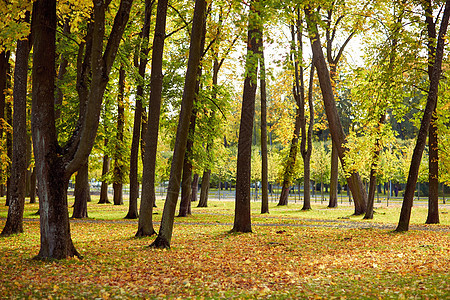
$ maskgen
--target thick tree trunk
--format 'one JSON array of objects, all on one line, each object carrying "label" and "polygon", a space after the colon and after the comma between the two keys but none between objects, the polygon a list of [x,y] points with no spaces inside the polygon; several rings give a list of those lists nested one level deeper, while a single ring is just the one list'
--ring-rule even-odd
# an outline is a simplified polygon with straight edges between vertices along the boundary
[{"label": "thick tree trunk", "polygon": [[137,68],[142,81],[138,84],[136,92],[136,103],[133,128],[130,161],[130,168],[129,179],[130,183],[129,206],[128,212],[125,218],[128,219],[138,219],[138,213],[137,200],[139,196],[138,167],[138,158],[139,146],[141,139],[141,135],[142,117],[144,112],[142,103],[142,99],[144,96],[144,89],[145,71],[148,60],[147,56],[149,51],[148,43],[150,31],[150,25],[153,0],[146,0],[145,4],[144,23],[140,38],[140,59],[135,60],[140,62],[135,67]]},{"label": "thick tree trunk", "polygon": [[[340,161],[345,170],[344,149],[345,137],[336,107],[330,75],[326,63],[321,46],[320,38],[318,32],[316,19],[317,17],[311,9],[308,6],[305,11],[314,59],[314,63],[316,67],[318,75],[328,122],[333,142],[336,147]],[[364,188],[358,173],[351,173],[347,181],[353,195],[355,206],[355,215],[360,215],[364,213],[366,209],[366,202],[367,196]]]},{"label": "thick tree trunk", "polygon": [[40,250],[37,257],[43,259],[61,259],[73,256],[79,256],[71,241],[67,201],[67,190],[69,179],[73,173],[86,163],[94,143],[98,126],[102,100],[112,65],[131,9],[132,1],[121,0],[107,44],[103,49],[105,14],[104,1],[94,0],[94,26],[92,44],[92,83],[90,87],[86,115],[80,115],[82,122],[72,136],[69,143],[63,148],[58,145],[55,123],[55,114],[54,105],[55,91],[54,76],[55,72],[56,0],[38,0],[34,3],[32,24],[33,38],[33,95],[31,124],[38,182],[38,189],[40,201],[40,227],[41,237]]},{"label": "thick tree trunk", "polygon": [[253,0],[250,5],[247,44],[247,57],[245,65],[246,75],[244,82],[241,116],[238,145],[236,185],[235,211],[234,224],[231,232],[252,232],[251,223],[251,207],[250,203],[251,197],[250,187],[251,179],[251,152],[252,138],[253,122],[255,110],[255,96],[257,85],[258,57],[261,53],[260,42],[262,35],[262,25],[257,23],[257,18],[260,4],[258,0]]},{"label": "thick tree trunk", "polygon": [[27,86],[29,47],[29,40],[18,40],[17,45],[16,58],[14,76],[14,92],[13,90],[14,104],[13,131],[13,147],[11,173],[10,198],[7,220],[4,228],[1,234],[6,235],[23,232],[23,214],[24,210],[27,170],[27,142],[28,138],[27,131]]},{"label": "thick tree trunk", "polygon": [[189,129],[189,124],[194,102],[197,82],[198,71],[202,53],[202,48],[201,43],[203,34],[206,6],[206,0],[196,0],[195,4],[188,63],[186,74],[180,114],[176,137],[175,146],[171,168],[167,195],[165,203],[159,232],[158,236],[151,246],[157,248],[169,248],[172,235],[175,211],[179,193],[181,176]]},{"label": "thick tree trunk", "polygon": [[124,204],[123,199],[123,185],[122,183],[114,182],[113,185],[113,204],[116,205],[122,205]]},{"label": "thick tree trunk", "polygon": [[407,231],[409,228],[410,217],[414,196],[415,187],[417,182],[419,169],[423,152],[428,134],[429,128],[433,113],[436,107],[439,83],[442,70],[442,62],[444,54],[444,43],[448,25],[450,13],[450,1],[446,1],[444,13],[441,22],[437,43],[434,62],[430,71],[430,83],[426,106],[425,108],[412,158],[408,177],[404,195],[400,217],[398,225],[396,229],[397,232]]},{"label": "thick tree trunk", "polygon": [[[261,188],[262,188],[261,195],[262,199],[261,204],[261,214],[269,213],[268,181],[268,160],[267,137],[267,104],[266,81],[266,77],[264,55],[264,51],[262,47],[261,51],[260,68],[260,81],[261,103],[261,155],[262,159],[261,178],[262,183]],[[262,41],[263,37],[261,37],[261,46],[263,46],[263,43]]]},{"label": "thick tree trunk", "polygon": [[197,207],[207,207],[208,197],[210,185],[210,181],[211,171],[209,168],[208,170],[204,170],[202,177],[201,188],[201,190],[199,202]]},{"label": "thick tree trunk", "polygon": [[75,198],[74,207],[73,211],[72,218],[88,218],[87,207],[88,198],[90,197],[89,185],[88,166],[88,161],[82,166],[80,167],[76,175],[75,180],[75,185],[74,194]]},{"label": "thick tree trunk", "polygon": [[151,91],[150,96],[148,114],[148,125],[146,133],[143,140],[144,146],[143,164],[142,187],[142,192],[139,216],[138,228],[136,236],[149,236],[155,234],[152,217],[154,204],[156,199],[155,192],[155,181],[156,155],[158,139],[159,121],[161,105],[161,96],[163,79],[162,68],[162,64],[164,45],[168,0],[159,0],[157,6],[157,10],[154,39],[153,39],[152,62],[150,84]]}]

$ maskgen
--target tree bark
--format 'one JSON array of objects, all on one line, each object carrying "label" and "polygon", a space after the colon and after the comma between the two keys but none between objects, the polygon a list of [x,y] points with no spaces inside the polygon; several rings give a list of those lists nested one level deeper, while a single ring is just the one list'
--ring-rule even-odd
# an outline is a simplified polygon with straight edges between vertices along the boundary
[{"label": "tree bark", "polygon": [[[12,167],[10,162],[7,167],[7,174],[6,189],[7,187],[6,194],[6,206],[9,206],[11,197],[11,173],[12,173],[11,169]],[[7,155],[10,161],[12,161],[13,149],[13,135],[11,130],[7,130],[9,131],[6,131],[6,145]],[[13,106],[12,101],[8,101],[6,104],[6,122],[12,129],[13,127]],[[10,86],[10,80],[7,81],[7,86]]]},{"label": "tree bark", "polygon": [[[100,198],[98,204],[103,204],[110,203],[109,199],[108,198],[108,182],[105,178],[101,183]],[[110,159],[108,155],[109,154],[104,153],[103,159],[102,170],[102,177],[107,176],[105,175],[109,172],[110,166]],[[106,149],[108,144],[108,140],[109,139],[105,138],[104,143],[105,150],[104,151],[104,152],[108,151]]]},{"label": "tree bark", "polygon": [[311,210],[311,199],[310,176],[310,163],[312,151],[312,134],[314,123],[314,116],[313,95],[314,73],[314,64],[311,64],[308,92],[309,118],[308,130],[306,132],[306,124],[302,125],[302,130],[301,153],[303,158],[304,170],[304,204],[302,210]]},{"label": "tree bark", "polygon": [[27,87],[28,65],[28,60],[30,49],[28,39],[17,41],[17,46],[15,67],[14,76],[14,89],[13,93],[14,101],[13,132],[13,144],[10,188],[11,188],[7,220],[1,235],[8,235],[23,232],[23,216],[25,200],[27,169],[27,155],[26,155],[28,135],[27,134]]},{"label": "tree bark", "polygon": [[445,34],[446,36],[450,13],[450,0],[446,0],[445,8],[441,23],[437,43],[434,62],[431,68],[430,75],[430,83],[426,106],[425,108],[412,158],[406,186],[399,221],[396,231],[399,232],[408,231],[412,206],[413,203],[415,187],[417,182],[419,169],[422,156],[429,130],[429,128],[433,113],[436,107],[439,83],[442,70],[442,62],[444,54]]},{"label": "tree bark", "polygon": [[261,179],[262,183],[261,188],[262,188],[261,195],[262,199],[261,204],[261,214],[269,213],[268,183],[268,160],[267,137],[267,104],[266,81],[266,76],[264,55],[263,40],[263,36],[261,36],[261,48],[260,70],[260,81],[261,103],[261,154],[262,160]]},{"label": "tree bark", "polygon": [[[193,177],[191,188],[191,203],[197,201],[198,188],[199,174],[195,173]],[[188,213],[190,214],[190,210]]]},{"label": "tree bark", "polygon": [[339,158],[338,153],[336,147],[332,143],[331,160],[330,182],[330,192],[329,203],[328,207],[331,208],[336,208],[338,205],[337,193],[338,183],[338,178]]},{"label": "tree bark", "polygon": [[55,96],[55,70],[56,0],[37,0],[34,4],[33,11],[32,30],[34,35],[33,42],[33,95],[31,124],[38,182],[38,189],[40,201],[40,227],[41,237],[40,250],[37,258],[44,259],[61,259],[74,256],[80,256],[73,245],[70,232],[67,202],[67,190],[69,179],[73,173],[86,163],[94,143],[98,126],[102,100],[112,65],[131,9],[132,1],[121,0],[106,47],[103,48],[105,12],[104,1],[94,0],[94,21],[92,40],[92,83],[90,87],[86,112],[79,127],[74,132],[68,144],[62,147],[58,144],[56,131],[54,102]]},{"label": "tree bark", "polygon": [[[288,159],[286,163],[282,186],[282,190],[278,206],[287,205],[290,187],[292,183],[292,179],[297,156],[299,139],[301,127],[304,122],[304,115],[301,115],[302,107],[304,104],[304,93],[303,72],[303,68],[298,62],[297,48],[296,43],[295,27],[294,23],[291,27],[291,50],[293,53],[292,59],[294,66],[294,74],[293,95],[297,105],[293,138],[292,138],[290,151]],[[297,36],[301,38],[301,35]],[[299,38],[299,44],[301,41]]]},{"label": "tree bark", "polygon": [[[440,222],[439,217],[439,207],[438,203],[439,199],[439,167],[438,144],[438,137],[436,107],[435,108],[431,120],[428,142],[429,154],[429,188],[428,209],[428,213],[426,221],[426,224],[437,224]],[[433,17],[433,13],[431,4],[431,0],[423,2],[425,5],[424,9],[425,11],[428,36],[428,74],[430,81],[432,76],[432,66],[434,61],[435,51],[434,44],[436,40],[436,29]]]},{"label": "tree bark", "polygon": [[74,194],[75,198],[74,207],[73,211],[72,218],[88,218],[87,205],[88,200],[89,196],[89,189],[88,162],[80,167],[76,175],[75,181],[75,185]]},{"label": "tree bark", "polygon": [[184,159],[189,129],[189,124],[194,102],[198,73],[202,52],[201,44],[203,33],[206,8],[206,0],[196,0],[195,4],[188,62],[179,120],[176,137],[175,146],[172,162],[167,195],[164,206],[160,229],[157,237],[150,247],[161,248],[169,248],[172,235],[175,211],[179,193],[182,168]]},{"label": "tree bark", "polygon": [[208,170],[204,170],[202,177],[201,188],[200,199],[197,207],[207,207],[208,195],[209,194],[210,182],[211,171],[209,168]]},{"label": "tree bark", "polygon": [[[310,7],[308,6],[305,11],[311,43],[312,50],[314,59],[314,63],[316,67],[323,98],[325,110],[333,142],[336,147],[340,161],[345,170],[344,150],[345,137],[336,107],[330,75],[326,63],[322,50],[317,27],[316,17]],[[360,215],[364,213],[366,209],[366,204],[367,196],[364,188],[358,173],[351,173],[349,178],[347,180],[350,190],[351,189],[355,205],[355,215]]]},{"label": "tree bark", "polygon": [[[0,140],[3,140],[3,136],[5,120],[5,104],[6,96],[5,91],[7,84],[7,74],[10,68],[9,63],[9,55],[10,57],[9,51],[5,51],[0,52]],[[0,173],[0,192],[0,196],[3,197],[4,195],[4,185],[3,185],[6,180],[4,171],[4,167],[6,164],[1,157],[4,155],[0,155],[0,160],[1,166]],[[2,152],[4,151],[3,146],[0,150]]]},{"label": "tree bark", "polygon": [[138,69],[139,74],[142,79],[137,86],[136,95],[136,103],[133,128],[130,161],[130,171],[129,175],[130,185],[129,208],[125,219],[138,219],[138,213],[137,200],[139,196],[138,167],[138,159],[139,145],[141,141],[141,135],[142,117],[144,112],[143,107],[142,100],[144,96],[144,89],[145,71],[148,61],[150,25],[153,0],[145,0],[144,23],[141,34],[140,57],[138,65],[135,65]]},{"label": "tree bark", "polygon": [[161,105],[161,96],[163,79],[162,68],[164,45],[168,0],[159,0],[157,6],[157,11],[154,38],[153,41],[152,60],[150,84],[151,91],[150,96],[148,114],[148,125],[146,133],[143,140],[144,146],[142,185],[142,192],[139,216],[138,230],[135,236],[149,236],[156,233],[153,227],[152,217],[154,204],[156,199],[155,192],[155,181],[156,155],[158,139],[159,121]]},{"label": "tree bark", "polygon": [[36,182],[37,184],[36,177],[36,172],[35,167],[33,167],[30,178],[30,203],[36,203]]},{"label": "tree bark", "polygon": [[125,70],[122,64],[119,70],[119,80],[118,105],[117,128],[116,144],[114,157],[113,184],[113,192],[114,190],[113,201],[114,205],[123,205],[123,187],[124,173],[123,169],[125,168],[123,158],[122,152],[123,152],[125,116],[124,111],[124,100],[125,78]]},{"label": "tree bark", "polygon": [[262,36],[262,25],[258,24],[259,8],[260,4],[258,0],[253,0],[250,5],[248,26],[247,49],[247,56],[245,65],[246,75],[244,82],[238,146],[236,185],[235,211],[234,224],[231,232],[252,232],[251,223],[251,207],[250,203],[251,197],[250,187],[251,179],[251,152],[252,138],[253,122],[255,110],[255,96],[257,85],[258,59],[261,53],[260,44],[259,40]]},{"label": "tree bark", "polygon": [[431,120],[429,136],[428,142],[429,144],[429,187],[428,208],[428,212],[426,222],[426,224],[440,224],[439,215],[439,183],[438,178],[439,168],[438,145],[438,139],[437,124],[436,109],[435,109]]}]

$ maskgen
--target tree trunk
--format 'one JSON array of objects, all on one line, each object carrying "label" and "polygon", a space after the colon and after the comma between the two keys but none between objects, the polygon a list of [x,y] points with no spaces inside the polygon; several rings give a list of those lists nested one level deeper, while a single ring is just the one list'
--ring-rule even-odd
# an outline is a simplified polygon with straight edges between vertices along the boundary
[{"label": "tree trunk", "polygon": [[36,172],[35,167],[33,167],[30,178],[30,203],[36,203]]},{"label": "tree trunk", "polygon": [[[318,75],[324,103],[325,110],[333,142],[336,147],[337,152],[342,165],[345,170],[344,150],[345,137],[336,107],[330,75],[326,63],[321,46],[320,38],[318,33],[316,16],[310,7],[306,7],[305,12],[308,25],[308,29],[310,34],[311,44],[314,60]],[[366,202],[367,196],[358,173],[351,173],[347,181],[353,195],[355,206],[355,215],[360,215],[364,213],[366,209]]]},{"label": "tree trunk", "polygon": [[200,199],[197,207],[207,207],[208,195],[209,194],[210,182],[211,171],[209,168],[208,170],[204,170],[202,177],[201,188]]},{"label": "tree trunk", "polygon": [[27,172],[27,154],[26,156],[28,135],[27,134],[27,85],[29,48],[29,40],[17,40],[17,46],[15,67],[14,76],[14,89],[13,93],[14,101],[13,134],[13,147],[11,173],[11,179],[10,188],[11,188],[7,220],[4,228],[1,234],[6,235],[23,232],[23,216],[25,200],[25,196]]},{"label": "tree trunk", "polygon": [[[7,131],[6,132],[6,143],[7,155],[10,161],[12,161],[13,149],[13,136],[12,132],[9,130]],[[9,163],[7,169],[7,173],[8,175],[6,183],[7,190],[6,191],[6,206],[9,206],[11,198],[11,172],[12,174],[11,167],[12,169],[11,163]],[[12,101],[10,101],[6,103],[6,121],[12,129],[13,125],[13,106]],[[10,81],[9,84],[7,81],[7,85],[10,85]]]},{"label": "tree trunk", "polygon": [[329,203],[328,207],[331,208],[336,208],[338,204],[337,196],[338,178],[339,157],[335,146],[333,145],[332,144],[331,158],[331,162],[330,183],[330,190]]},{"label": "tree trunk", "polygon": [[245,65],[246,75],[244,82],[240,127],[239,134],[237,164],[236,187],[235,210],[234,225],[231,232],[252,232],[251,223],[251,207],[250,203],[251,197],[250,187],[251,179],[251,150],[253,122],[255,110],[255,96],[257,85],[258,57],[261,53],[262,24],[258,24],[256,20],[259,15],[259,6],[260,4],[258,0],[253,0],[250,5],[248,27],[247,50],[247,57]]},{"label": "tree trunk", "polygon": [[175,146],[171,168],[167,195],[165,203],[159,232],[158,236],[151,246],[157,248],[169,248],[172,235],[175,211],[179,193],[181,176],[187,141],[188,137],[190,117],[191,117],[195,96],[195,91],[197,83],[198,69],[199,69],[202,52],[202,40],[204,25],[206,6],[206,0],[196,0],[195,4],[188,62],[186,74],[180,114],[176,137]]},{"label": "tree trunk", "polygon": [[151,70],[150,87],[151,91],[150,96],[148,112],[148,125],[146,133],[143,140],[144,146],[142,183],[142,192],[139,216],[138,230],[135,236],[149,236],[155,234],[152,221],[153,207],[156,199],[155,192],[155,181],[156,155],[158,139],[159,121],[161,105],[161,97],[163,78],[162,67],[165,33],[168,0],[159,0],[157,6],[157,10],[154,39],[153,39],[152,62]]},{"label": "tree trunk", "polygon": [[[3,141],[3,136],[4,128],[3,128],[5,116],[5,103],[6,97],[5,90],[7,86],[7,79],[10,67],[9,64],[9,57],[10,53],[4,50],[0,52],[0,141]],[[0,156],[1,169],[0,170],[0,196],[3,197],[4,195],[4,183],[6,179],[4,171],[7,170],[3,167],[7,164],[2,160],[4,150],[3,147],[0,150],[1,151]]]},{"label": "tree trunk", "polygon": [[314,123],[314,116],[313,95],[314,73],[315,68],[313,64],[311,64],[309,83],[308,92],[308,102],[310,115],[308,129],[306,132],[306,123],[302,128],[302,132],[301,153],[303,158],[304,168],[304,204],[302,210],[311,210],[311,199],[310,176],[310,163],[312,151],[312,134]]},{"label": "tree trunk", "polygon": [[88,160],[84,165],[80,167],[76,175],[75,182],[74,196],[75,196],[74,208],[73,211],[72,218],[88,218],[87,208],[87,204],[89,196],[89,187]]},{"label": "tree trunk", "polygon": [[107,44],[103,49],[105,14],[105,8],[102,0],[94,0],[94,23],[92,43],[92,83],[89,90],[88,103],[85,116],[80,116],[82,121],[72,135],[69,143],[64,148],[58,145],[55,122],[55,111],[54,107],[55,89],[54,79],[55,70],[56,0],[38,0],[34,3],[32,24],[33,38],[33,68],[32,77],[33,87],[31,124],[38,182],[38,189],[40,201],[40,227],[41,237],[40,250],[37,258],[46,259],[61,259],[73,256],[80,256],[74,247],[71,238],[67,202],[67,190],[69,179],[73,173],[86,163],[94,143],[98,126],[102,100],[112,65],[131,9],[132,1],[121,0]]},{"label": "tree trunk", "polygon": [[[193,177],[191,188],[191,203],[197,201],[198,188],[199,174],[195,173]],[[188,212],[189,214],[191,213],[189,212]]]},{"label": "tree trunk", "polygon": [[124,100],[125,78],[125,70],[122,64],[119,71],[119,80],[118,105],[117,128],[116,144],[114,158],[114,169],[113,171],[114,175],[113,188],[114,192],[113,201],[114,205],[123,205],[123,192],[124,168],[124,164],[122,156],[124,137],[125,114],[124,113]]},{"label": "tree trunk", "polygon": [[[440,222],[439,217],[439,207],[438,203],[439,199],[439,167],[438,144],[438,137],[437,122],[436,107],[435,108],[431,120],[429,131],[428,145],[429,151],[429,187],[428,210],[426,224],[437,224]],[[432,70],[431,66],[433,65],[435,53],[434,43],[436,40],[436,28],[433,19],[431,0],[423,2],[425,3],[426,20],[428,36],[428,72],[429,78],[431,81],[432,74]]]},{"label": "tree trunk", "polygon": [[[111,203],[108,198],[108,180],[104,179],[101,184],[100,197],[98,204],[102,204]],[[108,155],[104,154],[103,158],[102,171],[102,177],[107,176],[105,175],[109,172],[110,166],[110,159]],[[104,139],[105,149],[105,153],[108,142],[108,139]]]},{"label": "tree trunk", "polygon": [[404,195],[400,217],[398,225],[396,229],[397,232],[407,231],[409,227],[410,218],[414,195],[415,186],[417,182],[419,169],[423,152],[428,134],[429,128],[433,113],[436,107],[439,83],[442,70],[442,62],[444,54],[444,43],[450,15],[450,1],[446,1],[444,13],[441,22],[437,43],[435,54],[435,59],[432,68],[429,72],[430,76],[430,83],[426,106],[425,108],[412,158],[408,177]]},{"label": "tree trunk", "polygon": [[136,103],[133,128],[130,161],[130,172],[129,177],[130,183],[129,206],[128,212],[125,218],[128,219],[137,219],[138,215],[137,200],[139,196],[138,167],[138,158],[139,146],[141,139],[141,133],[142,117],[144,112],[143,109],[142,100],[144,96],[144,90],[145,70],[147,65],[149,48],[148,45],[150,30],[150,24],[153,0],[146,0],[145,4],[144,23],[140,38],[140,57],[138,65],[134,65],[138,70],[139,74],[142,79],[137,86],[136,95]]},{"label": "tree trunk", "polygon": [[437,125],[436,123],[437,119],[435,110],[432,118],[430,126],[429,139],[429,188],[428,209],[428,213],[426,221],[426,224],[439,224],[440,220],[439,219],[439,184],[438,177],[439,167],[438,148]]},{"label": "tree trunk", "polygon": [[[261,214],[269,213],[268,183],[268,160],[267,137],[267,108],[266,77],[263,42],[261,41],[262,50],[261,48],[260,70],[260,81],[261,103],[261,150],[262,166],[261,170],[262,180],[262,187],[261,195],[262,199],[261,204]],[[263,39],[263,36],[260,37]]]}]

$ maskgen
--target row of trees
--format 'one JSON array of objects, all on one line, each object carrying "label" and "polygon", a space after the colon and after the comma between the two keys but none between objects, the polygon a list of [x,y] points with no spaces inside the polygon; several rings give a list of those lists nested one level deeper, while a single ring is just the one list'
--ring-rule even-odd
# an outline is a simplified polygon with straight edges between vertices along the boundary
[{"label": "row of trees", "polygon": [[[408,230],[413,196],[428,132],[431,127],[429,142],[430,223],[438,222],[436,185],[449,179],[437,173],[437,163],[447,169],[448,113],[448,102],[445,81],[441,80],[442,62],[448,58],[443,49],[450,11],[450,1],[418,2],[404,0],[355,2],[327,1],[319,3],[289,3],[254,0],[249,3],[195,1],[172,4],[166,0],[134,2],[130,0],[56,1],[37,0],[33,3],[13,1],[0,7],[4,29],[1,35],[0,74],[2,133],[6,135],[1,160],[11,159],[7,200],[9,204],[8,219],[2,233],[6,235],[23,231],[22,224],[27,168],[34,165],[40,206],[41,236],[40,258],[62,258],[79,255],[71,240],[67,201],[67,190],[70,178],[76,181],[74,217],[87,217],[89,167],[101,169],[102,190],[100,201],[107,202],[107,181],[113,182],[115,204],[122,204],[122,183],[130,182],[130,198],[127,218],[140,218],[136,236],[155,235],[152,218],[156,183],[166,177],[169,183],[160,230],[152,247],[170,247],[176,206],[181,186],[180,216],[189,214],[191,200],[200,176],[202,181],[200,206],[205,205],[211,172],[223,172],[229,153],[236,153],[236,204],[233,231],[251,232],[250,189],[255,158],[261,156],[262,213],[268,213],[268,192],[269,169],[276,169],[267,157],[281,155],[279,178],[283,186],[279,205],[287,205],[289,188],[295,178],[302,177],[305,186],[304,209],[310,209],[309,181],[316,176],[310,168],[325,147],[316,147],[312,140],[330,135],[330,206],[337,205],[339,161],[354,199],[356,213],[372,219],[375,186],[395,167],[392,157],[395,151],[404,150],[396,145],[395,131],[405,132],[393,126],[409,115],[416,120],[418,136],[412,156],[398,231]],[[364,66],[354,67],[345,54],[352,40],[359,35],[365,48]],[[287,53],[278,57],[279,67],[274,73],[266,72],[266,56],[273,60],[278,52]],[[138,209],[139,182],[142,182],[141,204]],[[26,129],[31,128],[32,152],[29,140]],[[259,144],[262,150],[252,151],[252,144]],[[362,181],[369,181],[369,196]],[[265,52],[266,44],[278,50]],[[244,75],[243,85],[239,84],[241,71]],[[274,38],[285,35],[280,44]],[[255,126],[255,112],[261,124]],[[31,110],[27,96],[31,90]],[[110,157],[114,161],[113,168],[109,168]],[[32,68],[29,83],[29,64]]]}]

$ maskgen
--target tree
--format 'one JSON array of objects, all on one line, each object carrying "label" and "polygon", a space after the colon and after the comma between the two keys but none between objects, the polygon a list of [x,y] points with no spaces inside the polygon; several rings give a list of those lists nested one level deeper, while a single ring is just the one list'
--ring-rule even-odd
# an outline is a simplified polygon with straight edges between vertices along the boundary
[{"label": "tree", "polygon": [[80,256],[73,244],[71,237],[68,215],[67,198],[67,190],[69,179],[87,160],[93,146],[99,122],[99,117],[103,95],[108,81],[108,77],[124,30],[129,17],[132,1],[122,0],[114,19],[114,24],[106,46],[103,51],[104,26],[106,5],[102,0],[94,0],[94,19],[92,39],[92,49],[91,64],[92,80],[89,91],[85,117],[79,120],[79,125],[68,144],[62,147],[58,144],[55,123],[54,104],[55,94],[54,81],[56,53],[55,49],[56,21],[56,0],[39,0],[34,3],[33,11],[32,30],[34,35],[33,42],[33,72],[32,115],[31,119],[33,142],[38,180],[38,188],[40,199],[40,215],[41,243],[38,258],[45,259],[49,258],[62,259],[73,256]]},{"label": "tree", "polygon": [[263,32],[261,32],[261,48],[260,71],[260,82],[261,104],[261,169],[261,173],[262,181],[261,187],[262,189],[261,214],[269,213],[268,183],[268,160],[267,137],[267,103],[266,80],[266,76],[264,56],[263,37]]},{"label": "tree", "polygon": [[[5,105],[6,95],[5,91],[7,86],[7,79],[10,66],[9,65],[9,58],[10,54],[9,51],[4,50],[0,52],[0,141],[3,145],[3,134],[5,127],[6,122],[5,121]],[[4,196],[4,183],[6,180],[5,175],[3,171],[5,164],[5,154],[3,146],[0,153],[0,159],[2,163],[1,172],[0,185],[1,191],[0,196]]]},{"label": "tree", "polygon": [[[333,144],[337,149],[339,158],[345,169],[344,154],[344,147],[345,137],[336,107],[336,103],[334,99],[333,88],[331,82],[330,74],[327,67],[323,53],[317,27],[317,16],[310,6],[305,7],[305,12],[314,60],[314,63],[316,67],[322,93],[324,104]],[[347,179],[348,184],[352,192],[355,205],[355,215],[359,215],[364,213],[366,209],[366,202],[367,196],[364,188],[358,173],[352,172]]]},{"label": "tree", "polygon": [[255,96],[257,85],[257,79],[258,61],[261,55],[262,24],[260,24],[259,14],[261,3],[257,0],[251,1],[248,16],[248,24],[247,53],[245,65],[245,75],[242,102],[241,119],[239,133],[236,184],[235,209],[234,225],[231,232],[251,232],[251,218],[250,205],[251,195],[250,191],[251,175],[251,153],[253,122],[255,110]]},{"label": "tree", "polygon": [[[437,116],[436,105],[434,109],[430,125],[428,142],[429,158],[429,179],[428,213],[426,221],[426,224],[439,224],[439,207],[438,203],[439,199],[439,166],[438,143]],[[435,50],[434,44],[436,41],[436,26],[433,17],[433,10],[431,0],[427,0],[422,3],[425,14],[425,19],[427,26],[428,42],[427,40],[428,56],[428,75],[430,81],[432,77]]]},{"label": "tree", "polygon": [[[139,39],[140,43],[139,47],[140,47],[139,57],[135,59],[135,66],[138,70],[139,78],[139,83],[136,90],[136,102],[131,146],[130,161],[130,170],[129,177],[130,185],[129,208],[128,212],[125,218],[130,219],[134,219],[138,218],[137,200],[139,192],[138,173],[138,159],[139,145],[141,140],[141,127],[143,127],[142,121],[143,115],[145,114],[142,101],[144,96],[145,71],[148,61],[149,44],[151,15],[153,6],[154,0],[145,0],[144,22]],[[142,137],[145,136],[143,128],[142,129]]]},{"label": "tree", "polygon": [[104,146],[105,150],[104,151],[102,167],[102,180],[100,194],[99,202],[97,203],[101,204],[110,203],[109,199],[108,198],[108,180],[105,178],[110,168],[110,159],[108,154],[106,153],[108,144],[108,139],[109,138],[105,137],[104,142]]},{"label": "tree", "polygon": [[124,170],[125,166],[123,153],[124,149],[123,142],[124,144],[124,129],[125,123],[124,104],[125,82],[125,70],[122,64],[119,70],[119,89],[117,101],[118,105],[117,126],[117,133],[115,141],[116,141],[114,157],[113,182],[113,186],[114,194],[113,201],[114,205],[123,205],[123,190]]},{"label": "tree", "polygon": [[[286,160],[285,169],[283,177],[282,189],[278,205],[287,205],[290,187],[294,171],[294,167],[296,162],[298,150],[298,144],[302,122],[304,122],[304,114],[302,120],[301,110],[304,109],[304,90],[303,71],[303,67],[299,60],[301,60],[303,55],[302,48],[302,39],[300,14],[299,11],[291,26],[291,42],[292,60],[294,68],[294,80],[292,91],[297,107],[295,120],[294,133],[291,142],[290,150],[288,159]],[[296,30],[297,32],[297,42],[296,39]]]},{"label": "tree", "polygon": [[175,211],[179,193],[181,176],[187,141],[189,129],[189,124],[194,102],[195,95],[195,91],[202,52],[201,41],[202,40],[206,8],[206,0],[196,0],[195,3],[190,43],[188,64],[186,73],[184,89],[178,125],[169,181],[160,228],[157,238],[151,245],[151,247],[158,248],[169,248],[172,235]]},{"label": "tree", "polygon": [[[27,131],[27,88],[28,66],[28,61],[30,49],[30,43],[29,38],[17,41],[16,59],[14,73],[14,90],[13,94],[14,100],[13,133],[13,145],[10,189],[11,187],[7,220],[4,228],[1,234],[6,235],[23,232],[23,215],[25,198],[27,167],[27,157],[26,153],[28,136]],[[26,17],[29,21],[29,13],[27,10]]]},{"label": "tree", "polygon": [[422,119],[413,154],[404,195],[400,217],[396,230],[398,232],[408,231],[410,218],[414,195],[415,187],[417,182],[419,169],[422,156],[429,130],[429,128],[433,113],[436,107],[439,83],[442,70],[442,62],[444,54],[444,43],[450,15],[450,0],[447,0],[441,22],[438,36],[433,64],[430,71],[429,88],[426,105]]},{"label": "tree", "polygon": [[153,42],[152,59],[150,86],[151,91],[149,103],[148,124],[147,130],[143,139],[144,147],[142,186],[142,192],[139,216],[138,230],[135,236],[149,236],[155,234],[152,221],[153,207],[155,200],[155,180],[156,158],[158,140],[159,122],[161,107],[161,96],[163,80],[162,68],[164,47],[167,9],[168,0],[158,0],[157,9],[155,31]]}]

